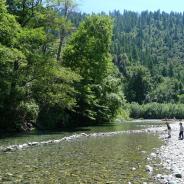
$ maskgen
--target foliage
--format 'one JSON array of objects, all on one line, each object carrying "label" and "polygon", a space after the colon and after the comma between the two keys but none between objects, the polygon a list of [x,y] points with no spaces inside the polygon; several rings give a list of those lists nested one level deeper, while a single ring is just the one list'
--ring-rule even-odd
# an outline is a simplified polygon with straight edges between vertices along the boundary
[{"label": "foliage", "polygon": [[[114,60],[120,71],[125,77],[125,81],[127,84],[127,88],[125,88],[125,94],[129,102],[135,102],[142,103],[146,102],[173,103],[177,103],[178,99],[178,95],[182,95],[183,91],[183,74],[184,70],[183,59],[183,42],[184,38],[183,35],[184,21],[183,14],[174,12],[168,13],[158,11],[152,12],[144,11],[139,14],[134,12],[125,10],[123,13],[116,11],[111,12],[109,15],[114,18],[114,23],[112,52]],[[127,68],[135,68],[135,65],[141,65],[147,68],[147,79],[143,80],[141,85],[141,80],[137,81],[138,79],[135,70],[131,80],[130,80],[130,76],[127,76]]]},{"label": "foliage", "polygon": [[135,118],[155,119],[173,118],[181,119],[184,118],[184,105],[182,104],[163,103],[162,104],[158,103],[149,103],[141,105],[140,105],[136,103],[133,103],[129,105],[130,117]]},{"label": "foliage", "polygon": [[[183,91],[184,73],[183,57],[184,58],[183,44],[184,36],[183,38],[184,19],[184,15],[180,13],[175,13],[173,12],[169,13],[157,11],[153,12],[144,11],[140,13],[125,10],[123,13],[116,11],[110,12],[109,15],[113,20],[114,24],[113,31],[113,36],[111,50],[114,62],[123,76],[125,85],[124,91],[129,103],[133,101],[140,103],[147,102],[157,102],[161,103],[176,102],[178,101],[177,95],[182,95]],[[142,65],[150,76],[148,76],[148,81],[145,81],[146,88],[141,83],[136,84],[137,76],[132,74],[132,79],[129,71],[134,70],[136,66]],[[72,22],[77,26],[81,20],[85,18],[87,14],[75,13],[71,17]],[[176,82],[176,89],[174,86],[173,82]],[[99,14],[104,16],[104,13]],[[132,84],[134,80],[135,84]]]},{"label": "foliage", "polygon": [[36,122],[38,115],[39,111],[39,107],[38,104],[34,103],[36,102],[32,100],[33,101],[22,101],[18,106],[16,110],[18,112],[16,112],[18,116],[15,123],[16,123],[16,128],[20,130],[29,131],[29,130],[32,126],[32,124],[36,123]]},{"label": "foliage", "polygon": [[125,94],[129,102],[136,102],[141,103],[145,101],[147,96],[150,91],[151,87],[151,76],[149,70],[143,66],[139,65],[137,66],[133,66],[129,68],[128,76],[127,77],[127,81],[125,89]]},{"label": "foliage", "polygon": [[177,96],[178,100],[178,102],[183,104],[184,102],[184,94],[179,95]]},{"label": "foliage", "polygon": [[80,74],[82,78],[81,82],[75,86],[79,93],[77,97],[78,107],[77,111],[81,117],[80,119],[89,119],[94,120],[98,122],[108,121],[112,119],[115,115],[118,108],[121,107],[124,99],[122,92],[121,85],[122,87],[121,80],[117,76],[118,71],[115,68],[115,67],[111,61],[111,57],[109,51],[111,43],[112,31],[112,25],[111,21],[108,17],[98,16],[92,16],[86,18],[80,25],[76,33],[74,33],[67,45],[63,53],[63,64],[68,67]]},{"label": "foliage", "polygon": [[149,97],[152,101],[160,103],[165,102],[167,103],[172,102],[177,102],[178,96],[179,95],[182,93],[183,86],[181,82],[180,83],[177,79],[167,78],[163,78],[163,81],[157,85],[155,89],[154,89],[150,92]]},{"label": "foliage", "polygon": [[[75,105],[75,97],[74,82],[79,81],[80,80],[80,76],[71,71],[69,68],[64,68],[57,62],[54,54],[47,47],[47,52],[43,49],[47,43],[47,35],[44,28],[39,23],[36,27],[22,27],[16,22],[15,17],[7,12],[4,1],[1,1],[0,7],[3,10],[0,15],[3,25],[0,26],[0,35],[4,35],[0,40],[0,93],[0,112],[1,118],[0,127],[3,129],[14,130],[18,131],[26,128],[37,121],[38,116],[40,116],[40,112],[43,112],[43,109],[56,105],[60,107],[61,113],[66,109],[72,109]],[[55,39],[49,39],[49,44],[54,43]]]},{"label": "foliage", "polygon": [[0,124],[0,128],[4,130],[8,130],[18,131],[22,130],[27,131],[33,126],[50,129],[61,128],[65,126],[74,126],[78,125],[77,120],[84,119],[92,120],[96,123],[100,121],[111,121],[125,102],[122,87],[122,80],[116,67],[112,62],[112,58],[109,52],[111,47],[112,27],[112,21],[107,17],[92,16],[87,18],[79,27],[66,44],[67,39],[70,35],[74,27],[68,17],[75,6],[75,1],[49,1],[43,6],[40,0],[33,1],[28,0],[22,1],[19,0],[13,1],[6,0],[7,8],[4,1],[0,0],[0,100],[0,113],[1,119]]}]

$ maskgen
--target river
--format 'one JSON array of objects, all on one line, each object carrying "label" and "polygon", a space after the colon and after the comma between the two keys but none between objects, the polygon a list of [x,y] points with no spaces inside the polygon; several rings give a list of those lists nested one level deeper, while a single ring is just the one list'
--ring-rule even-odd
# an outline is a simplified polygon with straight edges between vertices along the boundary
[{"label": "river", "polygon": [[[162,142],[156,135],[145,133],[133,133],[129,134],[120,134],[109,136],[86,137],[71,141],[66,141],[56,144],[43,145],[6,153],[0,152],[0,183],[4,183],[9,184],[13,183],[34,184],[40,183],[41,184],[67,184],[100,183],[98,184],[109,183],[126,184],[130,182],[133,184],[137,184],[145,182],[155,183],[152,177],[145,171],[145,167],[148,163],[147,158],[153,150],[153,149],[161,146]],[[111,132],[133,130],[139,130],[147,127],[160,125],[160,122],[152,121],[125,122],[117,121],[117,122],[104,126],[81,128],[71,132],[49,133],[41,134],[23,135],[0,139],[0,147],[4,147],[9,145],[20,144],[36,141],[41,141],[59,139],[63,137],[84,132],[87,134],[103,132]],[[160,160],[155,160],[156,164]]]}]

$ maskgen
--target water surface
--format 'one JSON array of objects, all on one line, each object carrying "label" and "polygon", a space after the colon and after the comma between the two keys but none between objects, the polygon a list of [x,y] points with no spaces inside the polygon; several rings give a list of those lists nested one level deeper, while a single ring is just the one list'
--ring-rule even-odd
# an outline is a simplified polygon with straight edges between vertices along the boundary
[{"label": "water surface", "polygon": [[[31,183],[29,184],[44,183],[52,184],[59,183],[63,184],[96,183],[113,183],[122,184],[130,182],[135,183],[154,182],[150,176],[145,171],[145,165],[148,164],[146,157],[152,152],[153,148],[159,147],[161,145],[161,141],[155,135],[143,133],[136,133],[134,134],[125,134],[105,137],[93,137],[89,138],[85,137],[81,139],[70,142],[63,142],[59,144],[48,145],[44,145],[10,153],[0,153],[0,183]],[[130,122],[124,123],[118,122],[120,123],[107,126],[90,127],[78,131],[88,133],[97,132],[105,132],[126,130],[135,129],[140,129],[145,126],[145,122],[139,123]],[[73,134],[75,132],[67,132],[61,133],[52,134],[23,136],[5,139],[1,139],[0,144],[5,145],[30,141],[36,141],[60,138],[64,136]],[[148,126],[150,126],[154,123],[149,123]],[[143,154],[141,151],[147,151]]]}]

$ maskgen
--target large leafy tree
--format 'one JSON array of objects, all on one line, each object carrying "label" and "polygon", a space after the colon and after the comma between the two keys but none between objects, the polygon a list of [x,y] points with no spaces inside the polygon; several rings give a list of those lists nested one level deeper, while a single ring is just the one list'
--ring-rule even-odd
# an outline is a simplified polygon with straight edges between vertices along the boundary
[{"label": "large leafy tree", "polygon": [[18,21],[23,27],[28,25],[29,21],[33,18],[35,17],[36,12],[38,8],[41,8],[42,2],[42,0],[6,0],[6,2],[8,6],[8,11],[12,14],[16,15],[16,17]]},{"label": "large leafy tree", "polygon": [[129,67],[129,73],[127,79],[127,81],[125,89],[125,93],[126,97],[129,102],[134,102],[143,103],[146,99],[147,96],[151,88],[151,76],[149,70],[143,66],[139,65],[137,66],[133,66]]},{"label": "large leafy tree", "polygon": [[69,16],[74,10],[77,5],[75,0],[47,0],[47,8],[50,8],[54,10],[56,16],[55,17],[55,24],[57,28],[58,42],[60,44],[58,44],[56,57],[57,61],[61,61],[61,55],[62,49],[65,43],[66,39],[71,32],[72,32],[74,28],[69,18]]},{"label": "large leafy tree", "polygon": [[182,92],[183,87],[182,83],[177,80],[178,79],[168,78],[163,78],[161,82],[151,91],[149,95],[150,101],[161,103],[177,102],[178,94],[179,96]]},{"label": "large leafy tree", "polygon": [[[77,97],[78,107],[77,111],[82,118],[87,119],[91,119],[97,121],[104,120],[110,120],[114,116],[116,111],[118,107],[121,106],[122,99],[123,98],[111,95],[118,88],[119,84],[113,76],[115,72],[115,67],[113,66],[111,57],[109,52],[111,44],[112,30],[112,24],[111,20],[107,17],[101,16],[90,16],[92,17],[87,17],[85,21],[81,23],[76,33],[75,32],[69,41],[67,46],[64,51],[63,56],[63,65],[69,67],[81,75],[82,79],[80,83],[76,85],[76,89],[80,92]],[[114,109],[110,107],[117,102],[114,101],[120,101],[119,106],[114,108]],[[115,82],[113,89],[113,82]],[[111,76],[113,78],[108,78]]]},{"label": "large leafy tree", "polygon": [[[44,28],[38,24],[36,28],[32,27],[23,28],[20,24],[17,23],[15,17],[7,12],[5,1],[0,0],[0,35],[2,35],[0,42],[0,95],[0,110],[1,118],[0,127],[4,129],[12,129],[16,130],[27,129],[32,124],[36,122],[39,112],[43,109],[47,109],[53,106],[57,105],[57,106],[61,113],[66,109],[71,109],[75,104],[75,100],[74,96],[75,92],[73,85],[74,81],[79,81],[79,76],[70,70],[63,67],[56,61],[55,56],[51,49],[48,46],[47,52],[43,49],[47,42],[48,36]],[[50,45],[53,40],[49,40]],[[59,123],[63,123],[61,119]]]},{"label": "large leafy tree", "polygon": [[5,4],[5,1],[1,0],[0,3],[0,58],[0,77],[1,75],[0,84],[0,103],[1,123],[1,127],[7,127],[11,126],[12,121],[8,119],[10,119],[14,117],[14,113],[11,112],[14,111],[14,110],[16,102],[16,98],[20,98],[20,94],[19,96],[21,90],[16,88],[17,82],[18,84],[19,77],[21,74],[21,70],[25,63],[25,57],[23,53],[15,47],[16,41],[17,41],[18,33],[21,29],[20,25],[16,22],[15,17],[12,15],[8,14]]}]

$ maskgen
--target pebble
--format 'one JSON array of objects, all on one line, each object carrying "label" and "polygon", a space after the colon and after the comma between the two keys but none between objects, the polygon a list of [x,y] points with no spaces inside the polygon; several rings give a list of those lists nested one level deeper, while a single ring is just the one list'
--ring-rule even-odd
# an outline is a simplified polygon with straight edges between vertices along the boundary
[{"label": "pebble", "polygon": [[177,178],[182,178],[182,174],[178,173],[176,173],[175,176]]},{"label": "pebble", "polygon": [[[160,133],[160,137],[163,141],[164,139],[164,145],[160,147],[161,148],[156,151],[157,158],[158,157],[161,159],[162,165],[166,169],[171,172],[171,175],[165,175],[157,174],[156,178],[162,183],[173,184],[184,184],[184,180],[182,176],[183,176],[184,172],[184,166],[183,168],[184,160],[184,141],[180,140],[178,140],[179,127],[178,123],[173,123],[175,124],[171,124],[172,132],[172,136],[169,140],[167,137],[167,130],[166,132],[162,131],[161,135]],[[154,155],[152,154],[151,154],[152,156]]]},{"label": "pebble", "polygon": [[151,153],[150,156],[155,158],[157,155],[155,153]]},{"label": "pebble", "polygon": [[153,171],[153,169],[150,165],[146,165],[145,168],[146,171],[150,173],[154,172]]}]

